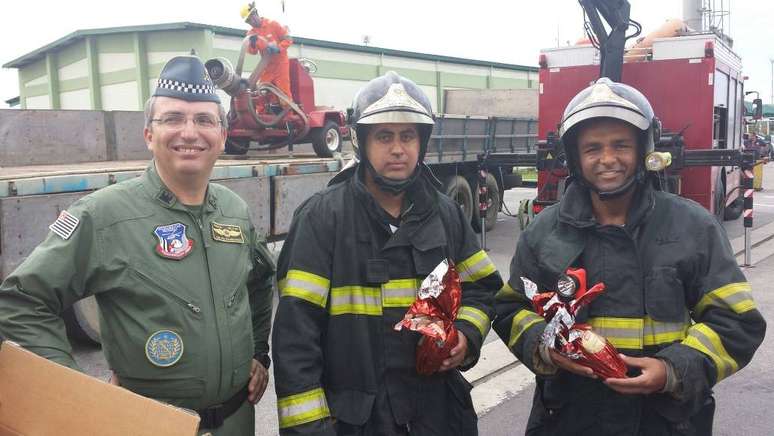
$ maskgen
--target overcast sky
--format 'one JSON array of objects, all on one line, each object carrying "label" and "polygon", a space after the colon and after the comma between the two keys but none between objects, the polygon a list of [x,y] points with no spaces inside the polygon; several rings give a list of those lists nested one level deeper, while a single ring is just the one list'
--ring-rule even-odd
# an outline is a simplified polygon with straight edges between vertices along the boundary
[{"label": "overcast sky", "polygon": [[[581,7],[573,0],[286,0],[283,14],[280,0],[258,0],[259,9],[267,16],[287,24],[295,36],[359,44],[367,34],[372,46],[524,65],[536,65],[540,49],[573,42],[583,36]],[[77,30],[85,29],[188,21],[237,28],[246,28],[238,13],[243,2],[232,0],[186,1],[109,0],[98,2],[78,0],[13,1],[13,7],[4,8],[0,24],[0,64],[4,64]],[[770,102],[771,88],[770,58],[774,56],[774,3],[770,0],[725,0],[731,7],[730,34],[735,39],[734,49],[742,56],[745,74],[750,77],[745,89],[760,91],[766,102]],[[631,17],[643,25],[644,33],[654,29],[666,19],[682,16],[682,0],[629,0],[632,5]],[[0,74],[0,98],[4,100],[19,95],[16,69],[1,69]]]}]

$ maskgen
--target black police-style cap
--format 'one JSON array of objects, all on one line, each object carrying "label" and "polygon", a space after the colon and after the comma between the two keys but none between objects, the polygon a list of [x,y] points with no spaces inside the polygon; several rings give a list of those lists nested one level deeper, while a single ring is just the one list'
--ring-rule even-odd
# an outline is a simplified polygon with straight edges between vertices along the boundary
[{"label": "black police-style cap", "polygon": [[163,68],[158,79],[156,89],[152,96],[170,97],[194,102],[205,101],[220,103],[221,101],[215,91],[215,87],[200,58],[196,56],[178,56],[169,60]]}]

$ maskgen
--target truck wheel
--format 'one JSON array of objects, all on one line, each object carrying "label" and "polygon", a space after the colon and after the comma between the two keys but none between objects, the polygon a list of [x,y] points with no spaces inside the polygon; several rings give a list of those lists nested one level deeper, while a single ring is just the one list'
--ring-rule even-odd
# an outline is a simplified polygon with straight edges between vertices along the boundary
[{"label": "truck wheel", "polygon": [[473,194],[470,186],[465,178],[458,175],[450,178],[445,188],[446,195],[456,202],[462,210],[464,218],[469,222],[472,219],[474,206],[473,201]]},{"label": "truck wheel", "polygon": [[[501,204],[502,192],[501,192],[494,176],[489,172],[486,177],[486,184],[489,195],[487,207],[486,224],[486,230],[489,231],[493,230],[497,223],[497,219]],[[479,196],[477,188],[473,195],[474,199],[471,225],[475,231],[480,232],[481,228],[481,225],[479,209]]]},{"label": "truck wheel", "polygon": [[322,128],[315,128],[312,137],[312,142],[315,153],[319,157],[325,158],[332,157],[334,152],[340,152],[342,143],[341,136],[336,123],[332,121],[327,121]]},{"label": "truck wheel", "polygon": [[225,153],[232,155],[242,155],[246,154],[249,148],[250,142],[249,138],[227,138],[225,145]]},{"label": "truck wheel", "polygon": [[743,200],[744,200],[742,195],[741,195],[729,205],[725,207],[724,214],[724,218],[726,221],[730,221],[738,219],[742,215],[743,209]]},{"label": "truck wheel", "polygon": [[714,214],[717,220],[722,224],[725,216],[725,187],[722,179],[718,178],[716,185],[715,193],[714,198]]}]

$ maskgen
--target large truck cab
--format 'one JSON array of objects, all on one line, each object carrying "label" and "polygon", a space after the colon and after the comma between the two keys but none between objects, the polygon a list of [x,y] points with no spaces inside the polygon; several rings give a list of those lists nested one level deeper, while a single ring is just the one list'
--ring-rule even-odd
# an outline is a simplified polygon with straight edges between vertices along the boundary
[{"label": "large truck cab", "polygon": [[[740,58],[723,38],[714,33],[695,33],[684,36],[653,39],[651,47],[626,51],[622,68],[622,82],[637,88],[648,98],[663,126],[663,135],[656,148],[679,144],[686,150],[739,150],[742,146],[744,99],[744,80]],[[542,160],[539,156],[538,197],[535,203],[537,209],[560,199],[567,173],[562,166],[556,164],[561,153],[554,136],[566,105],[574,95],[598,78],[600,61],[599,50],[591,45],[579,45],[541,50],[539,76],[539,116],[538,137],[543,146]],[[735,219],[742,213],[742,198],[739,194],[741,172],[737,166],[704,166],[689,166],[678,170],[667,170],[664,176],[669,190],[696,201],[722,219]]]}]

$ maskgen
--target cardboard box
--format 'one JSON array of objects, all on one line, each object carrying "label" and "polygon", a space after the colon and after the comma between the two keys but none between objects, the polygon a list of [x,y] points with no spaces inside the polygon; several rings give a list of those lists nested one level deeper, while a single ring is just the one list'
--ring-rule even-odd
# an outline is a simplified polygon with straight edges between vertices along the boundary
[{"label": "cardboard box", "polygon": [[0,348],[0,436],[87,435],[114,436],[196,436],[200,418],[196,414],[144,397],[47,360],[10,342],[3,342]]}]

